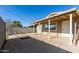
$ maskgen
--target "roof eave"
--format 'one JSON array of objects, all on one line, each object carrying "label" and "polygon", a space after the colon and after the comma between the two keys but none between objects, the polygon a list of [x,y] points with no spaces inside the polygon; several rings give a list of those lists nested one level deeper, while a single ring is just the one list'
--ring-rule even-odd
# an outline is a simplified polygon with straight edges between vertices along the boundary
[{"label": "roof eave", "polygon": [[36,23],[41,22],[39,21],[44,21],[44,20],[52,18],[58,16],[65,14],[70,13],[77,10],[77,8],[73,8],[68,10],[62,12],[62,13],[49,17],[45,18],[41,20],[39,20],[33,23],[33,24]]}]

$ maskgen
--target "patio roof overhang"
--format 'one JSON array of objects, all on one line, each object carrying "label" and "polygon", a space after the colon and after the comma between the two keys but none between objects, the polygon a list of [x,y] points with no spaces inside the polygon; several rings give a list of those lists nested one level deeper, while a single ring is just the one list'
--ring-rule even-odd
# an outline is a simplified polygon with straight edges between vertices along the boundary
[{"label": "patio roof overhang", "polygon": [[67,20],[69,19],[69,14],[72,14],[73,16],[73,18],[75,18],[79,16],[79,12],[76,8],[72,8],[74,9],[71,9],[64,11],[52,16],[44,18],[44,19],[34,22],[34,24],[38,24],[39,22],[42,23],[46,22],[46,21],[50,20],[54,22]]}]

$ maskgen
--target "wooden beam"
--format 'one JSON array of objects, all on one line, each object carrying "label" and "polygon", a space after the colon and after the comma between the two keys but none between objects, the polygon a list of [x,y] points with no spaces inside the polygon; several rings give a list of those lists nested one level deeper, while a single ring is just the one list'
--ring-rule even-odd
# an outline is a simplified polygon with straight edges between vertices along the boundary
[{"label": "wooden beam", "polygon": [[65,17],[68,18],[70,17],[70,14],[66,14]]},{"label": "wooden beam", "polygon": [[75,14],[75,18],[79,18],[79,13],[77,12],[75,13],[73,14]]},{"label": "wooden beam", "polygon": [[57,16],[59,17],[55,17],[54,19],[59,20],[67,20],[68,17],[62,16]]},{"label": "wooden beam", "polygon": [[65,20],[69,17],[61,16],[60,16],[61,19],[65,19]]},{"label": "wooden beam", "polygon": [[79,12],[77,10],[75,14],[79,16]]}]

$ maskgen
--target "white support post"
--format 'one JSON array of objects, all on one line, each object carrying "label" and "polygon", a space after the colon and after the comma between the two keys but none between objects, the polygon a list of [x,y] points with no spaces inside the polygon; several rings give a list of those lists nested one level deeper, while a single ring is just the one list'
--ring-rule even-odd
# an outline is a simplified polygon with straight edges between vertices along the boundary
[{"label": "white support post", "polygon": [[48,31],[48,39],[50,39],[50,20],[48,20],[48,28],[49,26]]},{"label": "white support post", "polygon": [[41,25],[41,34],[42,32],[42,23]]},{"label": "white support post", "polygon": [[75,19],[74,28],[74,45],[76,45],[76,29],[77,23],[76,25],[76,21]]},{"label": "white support post", "polygon": [[39,23],[39,34],[40,32],[41,28],[40,25],[40,21]]},{"label": "white support post", "polygon": [[33,33],[35,33],[34,23],[33,26]]},{"label": "white support post", "polygon": [[73,40],[72,35],[72,14],[70,14],[70,45],[72,45],[72,38]]}]

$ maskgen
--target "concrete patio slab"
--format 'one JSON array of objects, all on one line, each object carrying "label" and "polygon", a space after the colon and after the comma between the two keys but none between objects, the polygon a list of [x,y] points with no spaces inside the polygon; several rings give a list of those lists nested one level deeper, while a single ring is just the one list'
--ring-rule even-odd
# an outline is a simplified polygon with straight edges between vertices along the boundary
[{"label": "concrete patio slab", "polygon": [[[50,50],[51,53],[53,49],[53,52],[56,52],[57,51],[57,52],[64,52],[60,50],[60,49],[66,50],[64,51],[65,52],[65,51],[73,52],[73,53],[78,53],[79,52],[79,47],[76,46],[71,46],[69,45],[67,40],[64,40],[60,38],[56,38],[56,37],[51,38],[50,40],[49,40],[47,35],[43,35],[43,34],[40,35],[40,34],[30,33],[30,34],[19,34],[19,35],[13,35],[13,36],[9,36],[9,38],[7,42],[6,45],[11,45],[11,44],[14,45],[15,44],[16,45],[16,48],[13,47],[12,50],[15,49],[16,50],[19,51],[20,49],[23,49],[27,47],[27,45],[30,46],[32,48],[30,45],[33,45],[34,48],[36,47],[36,48],[39,48],[41,52],[41,49],[42,49],[41,47],[35,45],[38,45],[38,42],[32,42],[33,39],[37,40],[38,41],[44,42],[44,43],[49,44],[49,46],[51,45],[51,46],[54,46],[61,49],[60,49],[56,49],[56,51],[54,51],[54,48],[51,49],[47,49],[47,50]],[[21,47],[20,48],[17,48],[18,46],[20,44]],[[26,38],[26,37],[30,37],[31,39]],[[22,38],[25,37],[23,40],[21,40]],[[12,41],[14,41],[13,43]],[[41,46],[41,44],[39,44]],[[31,41],[31,44],[30,44]],[[15,42],[17,42],[15,43]],[[32,44],[32,43],[34,43]],[[18,38],[19,38],[19,39]],[[34,45],[33,44],[34,44]],[[5,46],[6,47],[6,46]],[[12,47],[12,46],[11,47]],[[10,48],[10,47],[9,47]],[[49,48],[49,47],[48,47]],[[25,49],[26,50],[26,49]],[[42,52],[43,52],[43,51]]]}]

